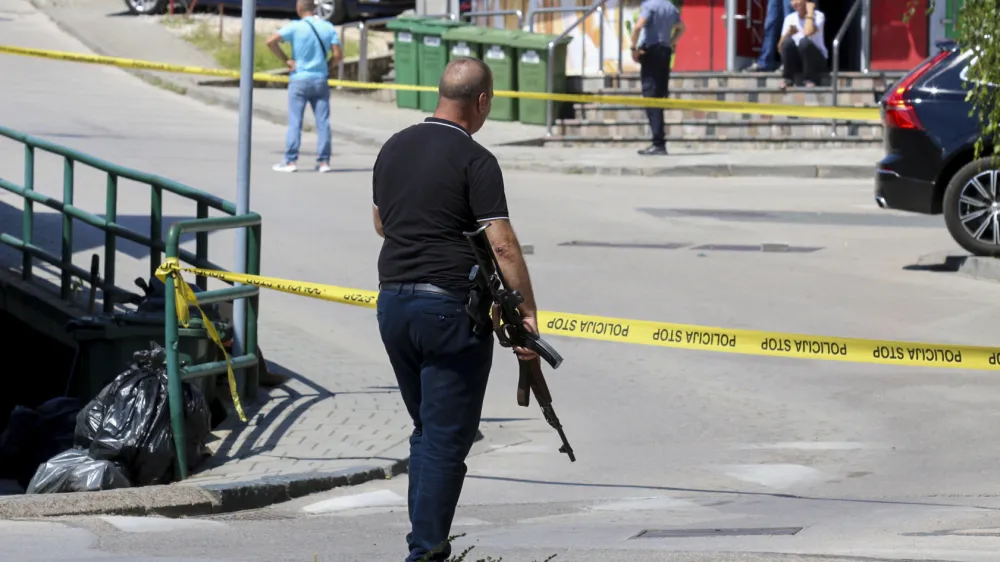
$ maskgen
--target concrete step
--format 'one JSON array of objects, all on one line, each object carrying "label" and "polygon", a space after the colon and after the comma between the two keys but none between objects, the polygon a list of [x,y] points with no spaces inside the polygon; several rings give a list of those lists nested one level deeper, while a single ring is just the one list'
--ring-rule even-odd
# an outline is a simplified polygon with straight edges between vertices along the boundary
[{"label": "concrete step", "polygon": [[[802,119],[776,121],[772,119],[749,119],[738,121],[722,121],[715,119],[674,118],[667,121],[666,130],[668,137],[680,140],[694,140],[714,142],[743,143],[752,142],[773,144],[782,142],[803,141],[830,142],[831,133],[835,130],[837,140],[843,142],[859,142],[878,144],[882,142],[882,126],[876,123],[852,123],[838,122],[836,130],[831,121]],[[650,139],[650,130],[645,115],[635,118],[604,121],[576,119],[568,119],[557,121],[553,133],[575,139],[591,139],[587,142],[618,142],[623,139]]]},{"label": "concrete step", "polygon": [[[758,89],[778,89],[782,82],[781,74],[773,73],[671,73],[670,89],[739,89],[743,90]],[[609,89],[641,91],[641,80],[638,74],[628,74],[620,76],[590,77],[569,76],[566,89],[578,92],[590,92]],[[841,73],[838,78],[838,87],[843,88],[856,88],[862,90],[874,90],[883,91],[901,77],[903,73],[873,72],[868,74],[858,73]],[[818,85],[826,87],[833,86],[829,75]]]},{"label": "concrete step", "polygon": [[[760,103],[805,106],[834,106],[833,89],[817,87],[812,88],[791,89],[784,91],[777,88],[771,89],[705,89],[683,88],[669,91],[668,98],[675,99],[720,101],[744,103]],[[837,106],[873,107],[877,105],[877,94],[880,98],[881,92],[856,88],[847,88],[839,90],[836,102]],[[642,93],[638,91],[616,89],[614,90],[600,90],[593,93],[598,95],[637,97]],[[593,104],[575,104],[578,109],[593,107]]]},{"label": "concrete step", "polygon": [[[815,137],[751,138],[738,138],[710,139],[703,137],[680,134],[667,134],[668,149],[681,147],[694,150],[731,150],[735,148],[760,150],[767,149],[779,150],[800,149],[821,150],[839,148],[879,148],[882,144],[881,140],[837,136]],[[583,147],[592,148],[599,146],[617,149],[622,148],[642,148],[650,145],[650,134],[613,137],[586,137],[555,134],[538,140],[539,144],[546,146],[565,147]]]},{"label": "concrete step", "polygon": [[[644,108],[634,106],[590,104],[577,104],[572,107],[561,107],[556,118],[607,122],[636,120],[646,119],[646,113]],[[745,123],[755,120],[763,120],[774,123],[800,122],[805,118],[795,117],[746,114],[699,110],[664,109],[664,118],[668,121],[680,122],[695,119],[709,119],[721,122]],[[800,103],[794,105],[811,106],[823,105],[814,103]],[[859,121],[859,123],[879,123],[870,121]],[[831,123],[834,119],[822,119]],[[839,106],[847,106],[850,104],[843,103]]]}]

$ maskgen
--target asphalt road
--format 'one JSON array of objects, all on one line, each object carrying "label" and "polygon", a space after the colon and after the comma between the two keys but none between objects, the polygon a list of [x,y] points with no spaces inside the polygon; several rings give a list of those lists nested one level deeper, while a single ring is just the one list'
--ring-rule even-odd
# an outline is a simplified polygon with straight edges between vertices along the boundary
[{"label": "asphalt road", "polygon": [[[527,561],[558,553],[557,561],[808,560],[798,555],[883,559],[994,560],[1000,547],[996,430],[1000,382],[986,373],[750,357],[552,338],[567,361],[548,380],[579,462],[568,463],[536,408],[516,407],[514,357],[498,354],[483,421],[485,440],[476,446],[455,530],[479,554]],[[991,345],[1000,286],[912,267],[923,254],[960,252],[938,219],[891,214],[875,208],[869,182],[832,180],[591,178],[505,173],[515,228],[536,250],[529,260],[540,307],[547,309],[697,324],[890,339]],[[296,561],[402,560],[405,477],[309,497],[257,513],[193,521],[81,518],[55,522],[0,523],[0,560]],[[23,77],[0,87],[0,123],[232,198],[235,190],[236,116],[147,85],[118,70],[1,57],[0,73]],[[379,240],[372,230],[370,208],[372,150],[339,142],[334,147],[335,174],[275,174],[268,168],[280,158],[284,129],[264,122],[254,123],[253,207],[264,215],[264,271],[270,275],[365,288],[375,287]],[[383,357],[372,312],[271,293],[262,299],[261,322],[283,322],[330,335],[371,359]],[[81,49],[20,1],[1,15],[15,22],[25,42],[50,48]],[[77,205],[95,212],[103,211],[103,178],[81,170]],[[658,530],[766,529],[779,534],[656,538]],[[21,147],[0,139],[0,176],[20,178]],[[753,245],[765,242],[785,243],[812,251],[776,253],[730,249],[692,249],[699,245]],[[148,207],[148,193],[135,186],[122,189],[121,212],[141,217]],[[38,173],[38,190],[60,194],[61,162],[49,158]],[[211,237],[212,252],[227,266],[233,238],[224,234]],[[169,198],[170,216],[191,217],[193,207]],[[122,278],[146,266],[139,254],[123,264]],[[76,257],[85,265],[90,252],[84,247]],[[675,243],[680,248],[633,247]],[[0,205],[19,204],[3,194]]]}]

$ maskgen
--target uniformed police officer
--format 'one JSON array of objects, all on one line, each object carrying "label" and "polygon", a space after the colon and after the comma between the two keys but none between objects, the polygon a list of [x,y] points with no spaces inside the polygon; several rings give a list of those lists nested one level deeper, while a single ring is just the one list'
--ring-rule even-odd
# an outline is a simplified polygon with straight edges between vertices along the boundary
[{"label": "uniformed police officer", "polygon": [[[502,174],[496,158],[470,136],[481,129],[491,110],[494,83],[489,67],[477,59],[461,58],[448,64],[439,85],[439,102],[434,115],[395,134],[382,146],[373,170],[374,229],[385,239],[378,260],[380,288],[377,309],[379,329],[404,402],[415,426],[410,439],[408,503],[411,531],[406,538],[410,552],[406,562],[414,562],[433,552],[427,560],[445,560],[450,554],[449,533],[467,469],[465,461],[476,435],[495,346],[492,332],[474,334],[475,321],[465,308],[472,285],[468,275],[476,262],[463,232],[475,230],[479,223],[491,223],[486,232],[510,289],[519,290],[525,298],[521,311],[526,325],[537,334],[536,307],[527,268],[510,222]],[[519,358],[530,359],[537,356],[528,349],[514,348]]]}]

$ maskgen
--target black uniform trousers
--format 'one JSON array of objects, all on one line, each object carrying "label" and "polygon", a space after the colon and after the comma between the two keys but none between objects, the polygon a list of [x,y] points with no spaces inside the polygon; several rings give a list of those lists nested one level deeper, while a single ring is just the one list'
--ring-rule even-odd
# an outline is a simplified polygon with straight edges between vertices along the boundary
[{"label": "black uniform trousers", "polygon": [[426,558],[431,561],[443,561],[451,554],[451,546],[444,542],[448,537],[467,469],[465,461],[474,441],[479,422],[493,356],[494,343],[492,330],[478,336],[472,332],[473,322],[465,310],[464,296],[423,292],[410,284],[385,284],[380,291],[377,303],[377,317],[381,336],[397,380],[403,401],[414,425],[410,440],[408,504],[411,531],[406,538],[410,552],[407,562],[415,562],[436,549],[436,553]]},{"label": "black uniform trousers", "polygon": [[[642,96],[648,98],[667,98],[669,93],[670,67],[672,50],[670,46],[661,44],[643,47],[644,53],[639,56]],[[659,147],[665,147],[665,136],[664,113],[663,109],[655,108],[646,108],[646,112],[652,133],[652,145]]]}]

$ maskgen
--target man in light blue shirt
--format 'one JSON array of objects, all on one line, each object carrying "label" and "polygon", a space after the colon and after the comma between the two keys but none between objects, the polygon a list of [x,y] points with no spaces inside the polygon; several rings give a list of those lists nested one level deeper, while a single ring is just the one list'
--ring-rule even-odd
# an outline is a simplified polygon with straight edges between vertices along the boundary
[{"label": "man in light blue shirt", "polygon": [[[315,15],[315,0],[297,0],[297,13],[301,19],[287,24],[268,39],[267,46],[290,69],[288,90],[289,100],[289,122],[286,140],[286,154],[283,162],[272,167],[275,171],[288,172],[297,171],[302,125],[306,103],[310,105],[314,114],[318,138],[318,155],[317,170],[322,173],[330,171],[329,161],[331,152],[329,119],[330,113],[329,99],[330,93],[328,82],[330,69],[340,61],[343,55],[337,31],[331,23]],[[279,47],[283,41],[291,44],[293,56],[289,59]],[[327,57],[331,50],[334,56],[328,61]]]}]

